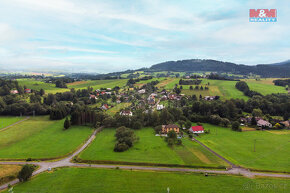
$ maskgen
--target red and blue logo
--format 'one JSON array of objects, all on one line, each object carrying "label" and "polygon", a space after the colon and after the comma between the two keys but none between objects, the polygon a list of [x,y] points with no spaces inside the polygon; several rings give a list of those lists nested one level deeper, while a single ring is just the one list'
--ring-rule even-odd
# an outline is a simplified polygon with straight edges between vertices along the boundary
[{"label": "red and blue logo", "polygon": [[275,9],[250,9],[249,12],[249,21],[252,22],[276,22],[277,20],[277,10]]}]

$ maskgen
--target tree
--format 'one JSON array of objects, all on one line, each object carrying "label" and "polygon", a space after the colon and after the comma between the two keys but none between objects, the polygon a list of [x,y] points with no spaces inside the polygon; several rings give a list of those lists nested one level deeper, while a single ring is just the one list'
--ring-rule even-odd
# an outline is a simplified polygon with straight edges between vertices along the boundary
[{"label": "tree", "polygon": [[236,122],[233,122],[232,126],[232,130],[235,131],[241,131],[239,122],[235,121]]},{"label": "tree", "polygon": [[70,121],[67,117],[64,123],[64,126],[65,130],[69,128],[71,125]]},{"label": "tree", "polygon": [[261,109],[253,109],[252,113],[253,117],[262,117],[263,114]]},{"label": "tree", "polygon": [[158,134],[162,131],[162,126],[160,125],[155,127],[154,126],[155,133]]},{"label": "tree", "polygon": [[45,93],[44,89],[41,88],[40,90],[40,94],[42,97]]},{"label": "tree", "polygon": [[133,130],[130,129],[123,126],[118,128],[117,127],[115,136],[117,140],[117,141],[115,145],[114,150],[116,152],[120,152],[125,151],[131,147],[133,146],[133,144],[137,139],[135,135]]},{"label": "tree", "polygon": [[133,124],[132,129],[137,130],[141,129],[142,125],[140,121],[135,121]]},{"label": "tree", "polygon": [[191,123],[188,119],[185,124],[185,128],[188,129],[191,127]]},{"label": "tree", "polygon": [[256,126],[257,124],[256,118],[253,116],[251,119],[251,125]]},{"label": "tree", "polygon": [[23,166],[21,170],[18,174],[18,178],[20,182],[22,182],[26,181],[31,177],[33,172],[35,168],[33,165],[29,165],[27,164]]},{"label": "tree", "polygon": [[176,140],[177,139],[177,135],[175,131],[174,130],[170,130],[167,134],[167,136],[168,138]]}]

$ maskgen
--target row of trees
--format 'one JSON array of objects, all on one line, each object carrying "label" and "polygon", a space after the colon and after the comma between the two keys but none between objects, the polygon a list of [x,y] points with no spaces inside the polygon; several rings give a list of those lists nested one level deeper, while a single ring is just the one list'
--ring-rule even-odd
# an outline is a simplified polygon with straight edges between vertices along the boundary
[{"label": "row of trees", "polygon": [[256,95],[260,95],[261,97],[261,94],[255,91],[251,90],[250,89],[246,82],[242,81],[240,81],[236,83],[235,87],[239,90],[243,92],[245,96],[247,96],[252,97]]}]

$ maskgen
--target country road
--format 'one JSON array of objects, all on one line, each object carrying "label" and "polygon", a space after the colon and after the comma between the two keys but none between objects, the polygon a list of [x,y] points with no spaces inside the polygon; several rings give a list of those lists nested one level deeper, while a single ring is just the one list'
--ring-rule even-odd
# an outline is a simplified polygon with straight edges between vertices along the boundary
[{"label": "country road", "polygon": [[[33,176],[41,173],[46,171],[50,168],[67,167],[78,167],[101,168],[106,168],[113,169],[117,167],[121,169],[132,170],[143,170],[160,171],[183,172],[187,172],[210,173],[221,174],[236,175],[242,175],[246,177],[262,176],[267,177],[271,177],[290,178],[290,174],[284,174],[266,173],[252,172],[246,169],[239,167],[237,167],[226,159],[221,156],[200,142],[201,146],[202,145],[219,157],[224,160],[228,162],[233,167],[228,170],[214,170],[198,169],[182,168],[160,167],[135,166],[114,165],[96,164],[72,163],[71,160],[80,153],[94,140],[97,133],[101,131],[102,128],[97,128],[93,133],[87,141],[78,149],[73,153],[67,157],[63,158],[63,159],[51,162],[21,162],[15,161],[11,162],[7,161],[0,162],[0,164],[11,165],[16,165],[33,164],[39,166],[38,170],[34,171]],[[14,180],[0,186],[0,191],[6,189],[10,183],[10,185],[15,185],[20,181],[17,179]],[[195,139],[195,141],[199,141]]]},{"label": "country road", "polygon": [[24,119],[18,121],[8,126],[1,129],[0,128],[0,132],[5,130],[11,127],[20,123],[29,119],[30,117],[29,116]]}]

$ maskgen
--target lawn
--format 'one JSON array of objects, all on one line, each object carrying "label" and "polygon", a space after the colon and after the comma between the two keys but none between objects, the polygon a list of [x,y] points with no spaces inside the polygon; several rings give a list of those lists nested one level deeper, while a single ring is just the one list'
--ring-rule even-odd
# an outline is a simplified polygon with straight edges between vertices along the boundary
[{"label": "lawn", "polygon": [[18,165],[0,165],[0,185],[12,180],[16,178],[19,171],[21,170],[22,166]]},{"label": "lawn", "polygon": [[[278,134],[266,131],[257,131],[235,132],[229,128],[225,128],[211,125],[207,124],[204,124],[205,128],[211,130],[211,134],[200,136],[199,140],[214,150],[234,163],[248,168],[252,168],[262,170],[266,170],[281,171],[290,172],[290,166],[289,162],[290,158],[290,145],[289,141],[290,133],[285,132],[282,134],[279,132]],[[254,141],[255,143],[255,153],[254,150]]]},{"label": "lawn", "polygon": [[114,115],[122,109],[123,109],[130,106],[132,104],[130,103],[124,103],[126,102],[118,104],[111,108],[106,111],[108,114],[113,116]]},{"label": "lawn", "polygon": [[258,80],[252,79],[247,79],[245,80],[247,83],[250,89],[258,92],[262,94],[262,95],[266,95],[274,93],[287,93],[287,89],[286,91],[285,87],[279,86],[275,86],[273,82],[275,79],[271,78],[266,78],[268,79],[262,79]]},{"label": "lawn", "polygon": [[73,151],[88,138],[92,131],[89,127],[81,126],[73,126],[67,130],[63,130],[63,120],[57,121],[51,121],[48,116],[42,116],[40,117],[30,118],[29,120],[25,121],[13,126],[8,129],[1,132],[0,139],[0,159],[23,159],[32,158],[36,159],[45,158],[53,158],[63,156]]},{"label": "lawn", "polygon": [[115,129],[105,129],[97,135],[94,141],[85,151],[80,154],[80,158],[84,160],[95,160],[129,162],[148,163],[171,164],[185,165],[198,166],[211,166],[215,167],[220,166],[225,164],[222,160],[218,158],[201,146],[195,142],[191,141],[187,137],[183,139],[183,146],[175,146],[172,148],[169,147],[163,138],[155,136],[153,128],[143,128],[140,130],[135,131],[137,136],[141,139],[131,148],[127,151],[119,153],[113,151],[115,143]]},{"label": "lawn", "polygon": [[51,172],[45,172],[35,177],[29,181],[15,186],[14,192],[21,193],[43,193],[41,192],[50,193],[58,192],[67,193],[77,193],[81,192],[92,193],[96,192],[101,193],[158,193],[167,192],[167,188],[169,187],[171,193],[179,193],[186,192],[190,193],[195,192],[201,192],[205,193],[210,192],[236,193],[241,192],[249,192],[253,193],[264,192],[274,193],[285,192],[289,192],[289,180],[285,179],[263,178],[256,178],[252,179],[239,176],[217,175],[210,175],[206,177],[202,174],[192,173],[170,172],[136,171],[109,169],[81,168],[61,168]]},{"label": "lawn", "polygon": [[1,116],[0,119],[0,130],[10,125],[23,119],[25,118],[23,117],[19,117],[5,116]]},{"label": "lawn", "polygon": [[19,85],[24,86],[24,84],[27,88],[36,90],[40,90],[41,88],[45,90],[45,93],[53,93],[69,91],[69,89],[63,88],[58,88],[52,83],[46,83],[42,81],[40,81],[33,79],[17,79]]},{"label": "lawn", "polygon": [[71,83],[68,84],[68,88],[82,89],[86,89],[89,86],[95,88],[93,89],[108,88],[115,88],[113,87],[117,86],[121,87],[126,85],[127,79],[112,79],[108,80],[93,80],[83,81]]}]

